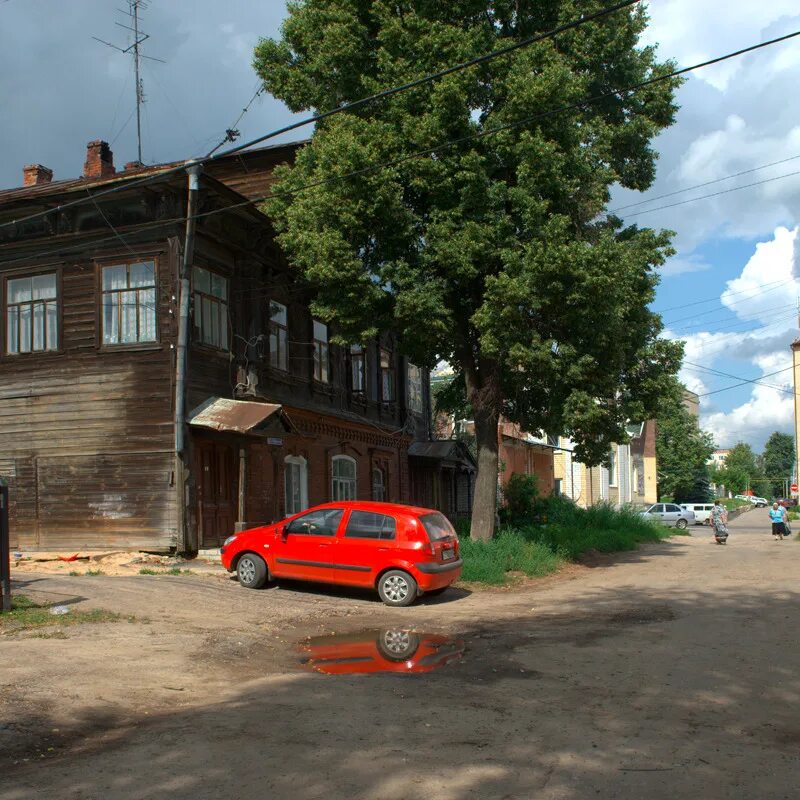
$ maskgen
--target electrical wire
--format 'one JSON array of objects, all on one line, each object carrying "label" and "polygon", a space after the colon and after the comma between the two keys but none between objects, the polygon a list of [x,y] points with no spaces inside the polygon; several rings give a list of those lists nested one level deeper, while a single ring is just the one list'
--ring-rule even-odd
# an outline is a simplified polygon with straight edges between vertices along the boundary
[{"label": "electrical wire", "polygon": [[759,186],[779,180],[795,176],[800,175],[800,170],[784,174],[763,180],[700,196],[675,203],[665,205],[625,215],[626,219],[654,212],[677,207],[701,200],[713,198],[748,188]]},{"label": "electrical wire", "polygon": [[794,282],[794,278],[790,278],[779,281],[769,289],[763,289],[752,293],[739,300],[733,302],[721,309],[711,309],[707,311],[697,312],[690,315],[674,319],[664,323],[666,325],[672,325],[679,322],[691,319],[695,319],[699,317],[717,313],[721,311],[728,310],[731,306],[735,306],[743,302],[749,301],[753,298],[762,294],[767,294],[778,289],[782,286]]},{"label": "electrical wire", "polygon": [[243,109],[234,123],[227,128],[225,137],[211,150],[206,154],[206,158],[210,157],[221,147],[227,142],[233,142],[240,134],[238,130],[238,126],[241,121],[257,98],[261,96],[266,90],[262,83],[256,90],[251,99]]},{"label": "electrical wire", "polygon": [[[202,164],[234,154],[303,127],[334,116],[427,84],[459,71],[494,59],[555,36],[639,3],[642,0],[624,0],[615,5],[589,15],[584,16],[546,32],[529,37],[497,50],[405,83],[294,122],[237,146],[208,157],[192,160],[190,164]],[[72,207],[85,201],[81,200],[63,204],[52,209],[0,224],[0,229]],[[186,169],[186,163],[160,171],[159,176],[174,174]],[[760,44],[748,49],[757,49],[800,34],[799,32]],[[114,186],[96,193],[94,197],[100,197],[119,191],[124,187]],[[127,187],[135,186],[150,182],[154,176],[146,176],[139,180],[128,183]],[[641,85],[663,80],[674,76],[659,76]],[[708,62],[708,65],[745,52],[740,50],[735,54]],[[604,94],[599,99],[630,89],[624,89]]]},{"label": "electrical wire", "polygon": [[[746,379],[742,376],[738,376],[733,374],[717,370],[685,360],[682,364],[687,365],[711,374],[743,381],[763,386],[781,391],[786,391],[785,387],[780,387],[775,385],[763,383],[762,379]],[[781,372],[787,371],[793,369],[793,365],[780,371]],[[777,372],[772,374],[778,374]]]},{"label": "electrical wire", "polygon": [[[731,386],[700,394],[698,394],[698,398],[706,397],[727,391],[757,382],[758,381],[745,379],[740,383],[735,384]],[[789,367],[766,374],[760,377],[762,378],[770,377],[792,369],[794,367]],[[794,395],[794,391],[783,389],[779,389],[779,391]]]},{"label": "electrical wire", "polygon": [[664,199],[701,188],[765,169],[774,166],[786,163],[800,158],[800,154],[797,155],[745,170],[719,178],[667,193],[626,205],[613,208],[608,211],[609,214],[615,214],[620,211]]},{"label": "electrical wire", "polygon": [[[669,326],[665,326],[674,332],[688,333],[695,332],[714,332],[720,330],[725,330],[731,328],[735,328],[741,325],[748,325],[759,321],[758,316],[754,316],[748,319],[741,319],[718,326],[709,326],[705,323],[683,326],[676,328]],[[779,311],[791,308],[796,310],[796,305],[793,303],[777,306],[773,311]],[[796,316],[796,311],[793,312],[787,316],[786,314],[780,316],[787,319]]]},{"label": "electrical wire", "polygon": [[[661,309],[655,311],[655,313],[662,314],[674,310],[681,309],[710,302],[721,302],[721,295],[716,295],[713,297],[699,300]],[[777,284],[783,284],[794,281],[793,277],[792,279],[781,279],[777,281],[766,283],[761,287],[773,286]],[[747,294],[751,291],[748,289],[727,293],[729,297],[741,294]],[[758,291],[750,296],[756,296],[764,292]]]},{"label": "electrical wire", "polygon": [[[411,153],[390,161],[370,165],[354,171],[319,180],[291,190],[274,192],[194,216],[196,219],[260,203],[273,197],[288,197],[307,190],[356,177],[380,170],[394,167],[411,160],[429,155],[451,146],[529,124],[565,111],[583,108],[587,104],[642,88],[771,45],[800,35],[800,30],[789,34],[687,67],[676,70],[668,74],[652,78],[630,87],[614,90],[565,106],[554,109],[442,143],[433,147]],[[185,163],[175,167],[167,168],[149,176],[94,193],[91,198],[96,198],[165,178],[187,168]],[[83,198],[25,217],[0,224],[0,228],[38,218],[88,201]],[[226,151],[206,159],[200,159],[193,163],[217,160],[234,151]],[[159,221],[158,225],[186,221],[185,217],[167,221]],[[16,261],[28,260],[34,256],[29,255]],[[63,248],[51,252],[65,252]],[[82,248],[82,244],[74,247]]]}]

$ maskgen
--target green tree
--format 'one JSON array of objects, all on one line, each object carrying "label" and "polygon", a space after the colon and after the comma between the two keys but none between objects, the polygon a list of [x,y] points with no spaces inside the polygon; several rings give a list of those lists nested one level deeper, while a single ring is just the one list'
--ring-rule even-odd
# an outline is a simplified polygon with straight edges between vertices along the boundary
[{"label": "green tree", "polygon": [[656,455],[658,475],[658,495],[672,496],[676,502],[703,502],[709,500],[709,471],[707,462],[714,449],[713,437],[700,429],[697,418],[684,407],[682,400],[682,387],[676,382],[665,392],[656,419]]},{"label": "green tree", "polygon": [[[648,19],[641,7],[623,10],[519,51],[382,101],[321,121],[293,166],[277,170],[276,196],[266,205],[291,264],[316,288],[315,314],[330,322],[338,343],[359,342],[391,328],[398,331],[406,354],[420,364],[445,359],[464,383],[475,423],[479,457],[471,535],[484,539],[493,534],[498,466],[498,422],[501,414],[530,431],[557,430],[570,435],[582,462],[595,465],[607,457],[610,442],[626,441],[625,423],[653,414],[665,376],[678,370],[682,346],[659,339],[661,319],[648,309],[657,283],[656,269],[671,252],[667,233],[627,226],[604,212],[613,185],[644,191],[654,181],[656,156],[650,141],[673,122],[675,79],[590,102],[564,113],[545,113],[672,71],[672,63],[658,63],[654,48],[637,46]],[[293,0],[279,40],[260,40],[253,64],[267,89],[294,111],[327,109],[472,58],[605,7],[602,0]],[[456,140],[460,142],[379,171],[371,167]],[[539,120],[478,138],[467,138],[538,114]],[[331,180],[356,170],[361,174],[341,181]]]},{"label": "green tree", "polygon": [[728,490],[738,493],[742,493],[749,489],[759,495],[765,485],[763,474],[758,464],[756,455],[749,444],[738,442],[729,452],[726,458],[724,467],[718,471],[716,479],[724,484]]},{"label": "green tree", "polygon": [[782,497],[786,489],[783,479],[791,480],[795,458],[795,450],[793,436],[776,431],[771,434],[766,443],[762,458],[763,464],[763,470],[768,483],[764,485],[764,492],[771,491],[773,497]]}]

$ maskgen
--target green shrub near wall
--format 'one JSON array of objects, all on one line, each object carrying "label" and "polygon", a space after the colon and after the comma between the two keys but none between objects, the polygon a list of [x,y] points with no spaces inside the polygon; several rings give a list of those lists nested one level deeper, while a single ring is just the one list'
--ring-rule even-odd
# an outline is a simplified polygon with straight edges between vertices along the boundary
[{"label": "green shrub near wall", "polygon": [[589,550],[606,553],[635,550],[641,542],[656,542],[674,535],[675,531],[643,518],[635,511],[626,508],[618,509],[604,503],[584,510],[564,498],[537,499],[528,509],[517,509],[515,524],[507,523],[500,527],[494,539],[488,542],[472,541],[468,535],[468,526],[459,526],[463,564],[462,580],[501,585],[508,580],[508,573],[518,572],[531,577],[540,577],[554,572],[566,561],[574,561]]}]

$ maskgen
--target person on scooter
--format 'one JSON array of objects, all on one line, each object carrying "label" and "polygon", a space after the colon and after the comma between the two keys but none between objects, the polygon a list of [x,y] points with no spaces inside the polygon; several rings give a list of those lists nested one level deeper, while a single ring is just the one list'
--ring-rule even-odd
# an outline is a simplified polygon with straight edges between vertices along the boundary
[{"label": "person on scooter", "polygon": [[772,523],[772,534],[774,539],[779,540],[783,540],[786,530],[785,524],[786,518],[786,511],[784,507],[775,502],[769,511],[769,515]]}]

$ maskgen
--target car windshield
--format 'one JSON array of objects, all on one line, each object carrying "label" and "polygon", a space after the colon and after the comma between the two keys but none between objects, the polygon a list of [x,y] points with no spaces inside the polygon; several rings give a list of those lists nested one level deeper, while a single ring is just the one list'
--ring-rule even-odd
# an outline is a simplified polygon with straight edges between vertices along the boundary
[{"label": "car windshield", "polygon": [[442,513],[431,513],[423,515],[419,518],[428,535],[431,542],[451,537],[455,535],[455,531],[447,518]]}]

